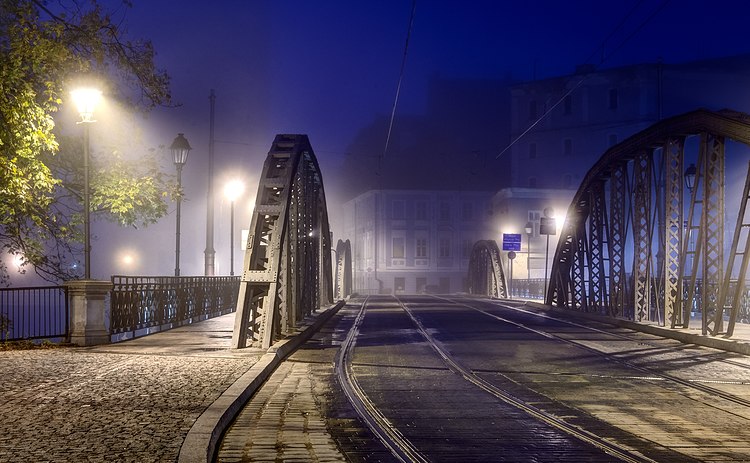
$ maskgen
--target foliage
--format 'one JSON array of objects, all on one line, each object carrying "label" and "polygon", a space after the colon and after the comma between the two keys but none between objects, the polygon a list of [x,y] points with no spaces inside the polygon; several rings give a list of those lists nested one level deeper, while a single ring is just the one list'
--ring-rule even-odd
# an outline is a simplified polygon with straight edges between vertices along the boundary
[{"label": "foliage", "polygon": [[[49,280],[66,279],[77,277],[67,262],[73,259],[82,235],[80,229],[82,186],[81,163],[71,164],[72,158],[62,159],[57,153],[79,151],[81,147],[59,135],[53,118],[76,76],[97,75],[99,81],[120,92],[109,91],[106,96],[143,109],[169,103],[168,76],[155,67],[153,46],[147,41],[130,42],[123,39],[119,26],[96,0],[61,0],[46,2],[39,0],[0,0],[0,249],[12,254],[22,254],[26,263],[32,264],[37,273]],[[92,208],[106,211],[107,218],[128,225],[152,223],[165,213],[169,182],[152,160],[129,161],[121,156],[92,174]],[[0,280],[7,277],[7,269],[0,268]]]}]

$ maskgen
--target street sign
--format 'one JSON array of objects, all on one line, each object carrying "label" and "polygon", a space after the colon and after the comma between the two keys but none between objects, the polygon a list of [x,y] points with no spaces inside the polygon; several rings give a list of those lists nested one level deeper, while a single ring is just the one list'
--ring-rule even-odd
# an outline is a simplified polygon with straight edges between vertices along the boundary
[{"label": "street sign", "polygon": [[515,234],[503,233],[503,237],[502,250],[505,251],[521,251],[521,234]]},{"label": "street sign", "polygon": [[540,228],[539,235],[556,235],[556,222],[554,218],[542,217],[540,220]]},{"label": "street sign", "polygon": [[516,254],[514,251],[509,251],[507,255],[509,260],[511,260],[511,262],[514,258],[515,260]]}]

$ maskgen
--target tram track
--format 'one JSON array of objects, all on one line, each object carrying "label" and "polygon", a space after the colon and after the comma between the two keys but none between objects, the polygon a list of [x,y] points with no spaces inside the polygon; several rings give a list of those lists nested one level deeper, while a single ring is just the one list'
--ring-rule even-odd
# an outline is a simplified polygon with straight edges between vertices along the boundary
[{"label": "tram track", "polygon": [[[639,463],[656,461],[638,453],[634,453],[628,449],[571,423],[562,418],[547,412],[495,385],[478,375],[448,352],[429,332],[415,314],[399,298],[394,296],[399,306],[406,314],[422,337],[450,370],[470,384],[529,416],[533,419],[586,443],[621,461]],[[367,311],[368,298],[363,302],[351,329],[341,346],[334,365],[342,390],[359,415],[398,460],[406,462],[426,462],[430,460],[381,413],[359,384],[352,370],[352,357],[361,325]]]},{"label": "tram track", "polygon": [[[702,381],[686,379],[660,371],[630,362],[615,355],[601,351],[578,341],[572,340],[550,332],[527,326],[465,303],[445,298],[437,298],[437,299],[450,302],[476,311],[496,320],[533,332],[542,336],[572,345],[598,356],[643,373],[651,379],[660,379],[711,395],[742,406],[750,408],[750,400],[709,386]],[[661,347],[647,341],[628,337],[623,335],[602,330],[566,320],[514,307],[493,301],[493,305],[541,318],[545,318],[586,330],[656,347]],[[749,366],[737,362],[727,363],[745,368],[750,368]],[[731,384],[748,384],[746,383],[735,382]]]}]

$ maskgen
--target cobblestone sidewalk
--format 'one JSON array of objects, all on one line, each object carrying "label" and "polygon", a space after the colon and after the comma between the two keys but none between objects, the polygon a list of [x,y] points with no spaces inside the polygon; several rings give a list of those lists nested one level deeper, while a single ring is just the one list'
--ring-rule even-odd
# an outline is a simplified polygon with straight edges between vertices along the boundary
[{"label": "cobblestone sidewalk", "polygon": [[[50,461],[57,462],[114,461],[139,462],[176,461],[183,441],[192,425],[204,410],[257,361],[261,352],[238,353],[227,350],[234,314],[229,314],[224,324],[217,328],[217,321],[208,321],[211,333],[195,334],[202,329],[195,325],[104,348],[72,348],[0,352],[0,462]],[[188,341],[202,336],[214,338],[213,346],[202,351]]]}]

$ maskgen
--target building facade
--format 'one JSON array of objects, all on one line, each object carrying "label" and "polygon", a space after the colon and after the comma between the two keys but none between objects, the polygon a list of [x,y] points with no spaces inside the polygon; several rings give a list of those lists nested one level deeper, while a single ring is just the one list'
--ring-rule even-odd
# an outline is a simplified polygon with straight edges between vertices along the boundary
[{"label": "building facade", "polygon": [[654,63],[634,65],[597,71],[591,66],[580,66],[574,74],[518,84],[511,86],[511,138],[516,141],[512,147],[512,186],[524,188],[577,188],[586,173],[607,149],[662,119],[700,108],[719,110],[726,108],[747,112],[750,108],[750,54],[732,57],[679,64]]},{"label": "building facade", "polygon": [[454,293],[467,291],[467,269],[472,246],[477,240],[497,237],[497,229],[492,220],[492,192],[381,190],[371,190],[356,197],[344,205],[344,230],[352,245],[354,292],[370,294],[387,294]]}]

